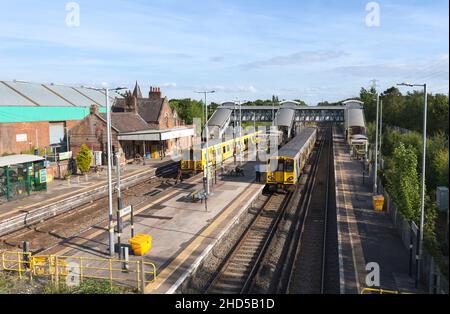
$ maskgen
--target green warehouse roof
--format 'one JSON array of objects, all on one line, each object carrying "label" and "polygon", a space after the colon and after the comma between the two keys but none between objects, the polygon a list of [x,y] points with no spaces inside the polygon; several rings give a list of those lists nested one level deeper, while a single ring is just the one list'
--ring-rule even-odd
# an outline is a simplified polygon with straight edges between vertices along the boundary
[{"label": "green warehouse roof", "polygon": [[[19,81],[0,81],[0,123],[47,121],[81,120],[90,113],[90,106],[95,104],[100,106],[100,112],[104,112],[106,108],[106,101],[104,92],[90,89],[83,87],[74,87],[61,85],[32,83]],[[109,94],[111,105],[116,98],[122,98],[123,96],[116,92],[112,92]]]},{"label": "green warehouse roof", "polygon": [[[104,92],[90,89],[83,87],[73,87],[61,85],[32,83],[19,81],[0,81],[0,106],[31,106],[54,107],[88,107],[93,104],[96,104],[105,107],[106,103]],[[123,98],[118,92],[110,92],[110,101],[114,101],[115,98]]]}]

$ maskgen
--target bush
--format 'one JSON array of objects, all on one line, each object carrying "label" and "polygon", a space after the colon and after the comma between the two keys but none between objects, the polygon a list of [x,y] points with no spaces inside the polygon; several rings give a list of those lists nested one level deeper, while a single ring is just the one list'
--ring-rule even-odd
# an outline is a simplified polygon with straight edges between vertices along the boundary
[{"label": "bush", "polygon": [[87,174],[89,171],[93,161],[93,157],[91,152],[87,146],[86,144],[83,144],[76,158],[76,162],[79,170],[80,170],[82,174]]},{"label": "bush", "polygon": [[420,186],[419,177],[417,171],[417,158],[413,148],[404,146],[401,142],[394,151],[394,154],[389,162],[389,167],[385,172],[388,185],[388,189],[393,200],[396,206],[402,213],[405,219],[417,221],[420,214]]}]

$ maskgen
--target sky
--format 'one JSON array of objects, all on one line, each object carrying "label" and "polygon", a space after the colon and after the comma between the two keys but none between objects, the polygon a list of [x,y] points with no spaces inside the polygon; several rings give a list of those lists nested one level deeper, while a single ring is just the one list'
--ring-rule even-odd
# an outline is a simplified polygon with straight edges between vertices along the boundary
[{"label": "sky", "polygon": [[33,82],[86,86],[133,87],[135,81],[139,82],[143,93],[147,93],[150,86],[160,86],[162,92],[170,98],[201,98],[195,91],[216,90],[208,101],[220,102],[238,99],[243,100],[266,99],[276,95],[281,99],[301,99],[312,105],[324,100],[335,101],[357,96],[361,87],[369,88],[375,79],[380,92],[399,82],[427,83],[430,92],[449,93],[449,4],[447,0],[424,1],[410,0],[381,1],[337,0],[322,1],[272,0],[130,0],[61,1],[0,0],[0,80],[21,80]]}]

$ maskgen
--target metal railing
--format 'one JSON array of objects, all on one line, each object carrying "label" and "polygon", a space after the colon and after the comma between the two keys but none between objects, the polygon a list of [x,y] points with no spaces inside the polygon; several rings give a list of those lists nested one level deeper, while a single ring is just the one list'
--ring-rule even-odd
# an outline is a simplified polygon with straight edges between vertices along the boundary
[{"label": "metal railing", "polygon": [[411,292],[404,292],[396,290],[391,290],[376,288],[363,288],[360,293],[361,294],[414,294]]},{"label": "metal railing", "polygon": [[86,280],[105,280],[109,282],[111,289],[113,286],[120,287],[135,287],[142,292],[146,285],[156,280],[156,267],[154,263],[148,262],[141,260],[131,260],[127,261],[115,259],[74,256],[40,255],[34,256],[30,253],[18,252],[1,252],[1,270],[17,273],[18,277],[21,279],[25,277],[31,280],[35,277],[48,278],[54,283],[66,282],[69,285],[76,285]]}]

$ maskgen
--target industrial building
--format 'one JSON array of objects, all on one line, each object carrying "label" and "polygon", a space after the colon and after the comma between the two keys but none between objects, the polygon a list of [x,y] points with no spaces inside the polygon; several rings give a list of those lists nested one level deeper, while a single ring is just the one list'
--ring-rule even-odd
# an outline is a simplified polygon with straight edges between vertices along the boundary
[{"label": "industrial building", "polygon": [[[89,114],[91,104],[99,105],[101,113],[105,111],[106,96],[103,92],[81,87],[73,87],[50,84],[44,84],[15,81],[0,81],[0,155],[4,155],[25,152],[32,153],[35,148],[45,149],[49,152],[65,152],[67,148],[67,135],[71,128],[82,120]],[[120,94],[111,92],[109,101],[113,102],[115,98],[122,98]]]}]

